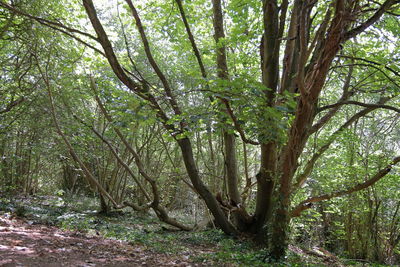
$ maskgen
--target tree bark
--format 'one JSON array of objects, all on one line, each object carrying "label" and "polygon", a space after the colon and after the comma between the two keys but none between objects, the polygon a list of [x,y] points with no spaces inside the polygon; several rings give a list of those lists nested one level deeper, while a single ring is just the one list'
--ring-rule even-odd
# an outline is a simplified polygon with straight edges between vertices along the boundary
[{"label": "tree bark", "polygon": [[[236,158],[236,138],[234,134],[223,128],[224,151],[226,172],[227,176],[227,185],[229,201],[233,206],[241,205],[241,197],[239,192],[237,159]],[[219,79],[229,80],[228,66],[226,52],[226,46],[220,43],[224,41],[225,36],[224,29],[222,8],[221,4],[221,0],[213,0],[213,14],[214,36],[216,47],[217,75]],[[235,213],[234,216],[236,225],[241,229],[240,223],[241,221],[239,213]],[[223,99],[221,102],[227,105],[227,100]]]},{"label": "tree bark", "polygon": [[[335,15],[329,28],[320,53],[314,67],[309,69],[309,72],[305,73],[305,59],[300,55],[299,68],[297,76],[297,84],[300,94],[294,120],[289,133],[287,145],[284,148],[282,153],[279,172],[281,173],[279,180],[279,185],[277,203],[277,207],[272,230],[272,242],[271,254],[274,259],[279,261],[284,259],[287,247],[288,235],[288,230],[290,219],[289,209],[290,203],[292,178],[298,166],[298,159],[301,154],[308,139],[309,133],[315,114],[315,106],[325,81],[330,65],[336,54],[340,50],[340,45],[343,41],[343,34],[348,21],[345,17],[345,0],[336,0]],[[307,53],[306,44],[300,44],[300,53]],[[306,25],[299,25],[299,29],[300,39],[305,39],[300,29],[306,27]],[[307,21],[306,17],[303,21]]]},{"label": "tree bark", "polygon": [[[261,42],[260,51],[261,60],[262,82],[268,88],[264,91],[265,95],[265,106],[273,108],[278,85],[279,65],[279,35],[280,35],[277,0],[263,0],[263,18],[264,30]],[[256,177],[257,179],[257,188],[256,205],[251,232],[255,233],[261,242],[266,243],[267,239],[263,230],[269,214],[271,214],[273,189],[274,189],[277,163],[277,145],[276,140],[261,140],[261,163],[260,170]],[[271,125],[271,130],[275,126]],[[271,124],[274,122],[270,121]]]}]

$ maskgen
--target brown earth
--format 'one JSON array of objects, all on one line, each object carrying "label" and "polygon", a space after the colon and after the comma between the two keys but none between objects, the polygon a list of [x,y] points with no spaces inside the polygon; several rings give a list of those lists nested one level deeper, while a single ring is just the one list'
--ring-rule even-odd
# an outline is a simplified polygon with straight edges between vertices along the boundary
[{"label": "brown earth", "polygon": [[188,262],[188,257],[183,255],[172,257],[164,254],[160,254],[149,251],[139,245],[131,245],[125,242],[107,239],[102,238],[98,236],[87,236],[78,232],[63,231],[55,227],[39,225],[31,225],[24,220],[5,216],[0,216],[0,266],[71,266],[78,267],[101,266],[201,266],[206,265]]}]

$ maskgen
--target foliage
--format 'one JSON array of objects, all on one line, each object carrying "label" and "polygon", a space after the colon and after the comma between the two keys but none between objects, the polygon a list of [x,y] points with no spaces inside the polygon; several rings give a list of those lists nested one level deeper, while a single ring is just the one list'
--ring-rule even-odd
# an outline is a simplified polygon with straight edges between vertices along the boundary
[{"label": "foliage", "polygon": [[[301,1],[180,1],[137,1],[133,4],[107,1],[4,1],[0,1],[0,63],[0,184],[2,193],[33,195],[38,193],[57,195],[47,203],[58,208],[47,212],[44,206],[34,210],[16,204],[9,210],[20,216],[38,216],[67,229],[86,230],[142,244],[164,252],[176,252],[184,247],[173,243],[177,240],[201,246],[209,242],[217,245],[219,252],[209,258],[218,263],[227,261],[245,265],[260,265],[268,240],[264,238],[264,249],[259,249],[241,240],[242,236],[272,237],[271,257],[284,259],[288,239],[305,247],[322,246],[339,255],[392,264],[400,260],[398,163],[399,143],[399,40],[398,1]],[[109,214],[128,206],[145,213],[150,209],[162,221],[177,228],[188,230],[206,221],[236,238],[230,239],[215,231],[185,234],[161,233],[159,226],[136,214],[129,217],[138,227],[105,218],[80,210],[64,214],[64,210],[81,196],[88,197],[81,204],[96,197],[101,212]],[[222,8],[220,20],[217,9]]]}]

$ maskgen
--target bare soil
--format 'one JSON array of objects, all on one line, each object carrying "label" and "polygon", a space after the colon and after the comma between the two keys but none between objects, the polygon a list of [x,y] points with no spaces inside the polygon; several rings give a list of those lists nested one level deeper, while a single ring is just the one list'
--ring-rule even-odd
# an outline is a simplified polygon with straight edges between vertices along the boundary
[{"label": "bare soil", "polygon": [[101,266],[193,266],[205,266],[197,263],[192,263],[183,256],[176,256],[172,257],[164,254],[158,254],[147,250],[139,245],[132,245],[125,242],[115,240],[105,239],[98,236],[88,236],[78,232],[64,231],[52,226],[36,225],[29,224],[26,220],[0,215],[0,266],[71,266],[78,267]]}]

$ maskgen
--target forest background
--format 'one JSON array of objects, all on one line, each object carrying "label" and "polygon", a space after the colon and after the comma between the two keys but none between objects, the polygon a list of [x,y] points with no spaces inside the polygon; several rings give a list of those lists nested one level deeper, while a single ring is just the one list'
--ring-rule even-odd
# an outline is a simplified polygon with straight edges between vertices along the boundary
[{"label": "forest background", "polygon": [[270,260],[284,260],[289,243],[318,244],[335,253],[352,258],[391,263],[400,261],[400,178],[397,164],[400,160],[399,93],[399,0],[371,1],[352,0],[320,1],[301,0],[227,1],[216,0],[166,1],[2,1],[0,5],[1,84],[0,109],[0,183],[2,192],[37,194],[61,193],[70,196],[82,194],[98,198],[101,213],[129,207],[138,212],[149,211],[164,223],[186,232],[212,225],[228,235],[253,239],[266,248]]}]

